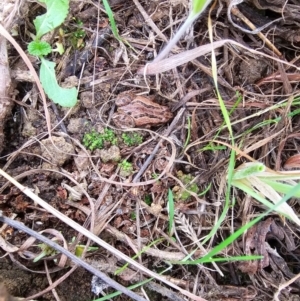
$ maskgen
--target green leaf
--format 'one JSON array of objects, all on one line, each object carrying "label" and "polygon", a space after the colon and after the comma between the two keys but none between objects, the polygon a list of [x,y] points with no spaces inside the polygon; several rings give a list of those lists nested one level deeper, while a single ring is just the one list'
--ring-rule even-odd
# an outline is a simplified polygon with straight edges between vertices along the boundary
[{"label": "green leaf", "polygon": [[31,55],[38,56],[43,56],[47,55],[51,52],[51,48],[50,44],[44,41],[33,41],[28,44],[28,51]]},{"label": "green leaf", "polygon": [[269,210],[263,213],[240,228],[219,244],[203,257],[193,261],[186,262],[186,261],[175,262],[173,263],[180,264],[201,264],[209,261],[212,260],[213,256],[217,254],[223,250],[229,245],[232,243],[248,229],[254,225],[258,222],[264,217],[271,213],[272,211],[277,209],[279,206],[283,204],[294,195],[300,192],[300,184],[298,184],[298,185],[294,187],[277,203],[273,205],[272,206]]},{"label": "green leaf", "polygon": [[109,4],[107,0],[102,0],[103,4],[104,7],[107,14],[108,15],[111,27],[112,30],[114,35],[117,40],[122,41],[122,39],[119,34],[118,31],[113,14],[113,11],[111,9]]},{"label": "green leaf", "polygon": [[174,200],[173,193],[171,189],[169,189],[168,192],[168,206],[169,222],[169,234],[172,235],[172,229],[174,225],[174,210],[175,212]]},{"label": "green leaf", "polygon": [[54,102],[64,107],[72,107],[76,104],[77,100],[77,90],[75,87],[69,89],[60,87],[57,82],[55,74],[55,63],[49,61],[41,57],[40,79],[44,89],[49,98]]},{"label": "green leaf", "polygon": [[39,2],[45,3],[47,7],[47,9],[46,13],[42,15],[37,17],[34,21],[34,23],[36,30],[36,40],[40,39],[43,35],[51,31],[57,27],[61,25],[67,16],[69,8],[69,0],[39,0]]},{"label": "green leaf", "polygon": [[211,0],[194,0],[193,3],[193,5],[192,14],[197,15],[204,11],[209,4],[210,4]]},{"label": "green leaf", "polygon": [[247,162],[242,165],[234,171],[233,180],[244,179],[242,178],[247,178],[250,176],[254,176],[258,175],[263,172],[264,172],[266,168],[264,164],[257,162]]}]

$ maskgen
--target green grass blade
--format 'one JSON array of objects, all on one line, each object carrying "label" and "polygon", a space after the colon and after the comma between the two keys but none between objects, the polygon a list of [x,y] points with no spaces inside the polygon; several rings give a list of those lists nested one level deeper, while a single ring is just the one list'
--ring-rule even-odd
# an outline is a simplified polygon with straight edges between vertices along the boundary
[{"label": "green grass blade", "polygon": [[198,15],[197,16],[201,14],[206,8],[210,3],[213,0],[194,0],[192,6],[192,13],[190,14],[194,15]]},{"label": "green grass blade", "polygon": [[[117,292],[112,293],[100,298],[93,300],[94,301],[102,301],[109,300],[114,297],[116,297],[122,294],[123,293],[119,291],[115,291]],[[132,290],[139,287],[144,285],[153,280],[153,278],[150,278],[136,284],[132,285],[128,287],[127,288],[127,289]]]},{"label": "green grass blade", "polygon": [[122,39],[119,34],[118,31],[114,17],[113,12],[107,0],[102,0],[103,2],[104,7],[109,19],[112,31],[114,35],[117,40],[122,41]]},{"label": "green grass blade", "polygon": [[[135,259],[145,252],[148,249],[155,244],[157,244],[164,240],[165,239],[162,238],[158,239],[154,241],[152,241],[149,245],[145,246],[142,250],[132,257],[134,259]],[[127,263],[123,265],[123,266],[116,270],[115,275],[116,275],[122,272],[126,269],[129,264]]]},{"label": "green grass blade", "polygon": [[178,264],[193,264],[206,263],[208,259],[209,260],[215,255],[219,253],[223,250],[240,236],[247,230],[273,211],[277,209],[281,204],[283,204],[294,195],[300,192],[300,183],[296,186],[287,193],[278,203],[273,205],[272,208],[271,208],[246,224],[239,229],[218,245],[209,252],[208,254],[201,258],[193,261],[183,262],[175,262]]},{"label": "green grass blade", "polygon": [[236,152],[232,151],[231,152],[228,170],[228,182],[225,200],[225,202],[222,213],[217,222],[214,226],[210,232],[203,241],[202,244],[206,243],[218,230],[225,219],[230,206],[230,199],[231,183],[233,175],[235,162],[235,153]]},{"label": "green grass blade", "polygon": [[191,136],[191,122],[190,117],[187,117],[188,127],[187,135],[185,143],[183,147],[182,153],[183,151],[184,153],[184,151],[188,144],[190,140]]},{"label": "green grass blade", "polygon": [[243,261],[256,260],[263,259],[263,256],[257,255],[247,255],[245,256],[240,256],[224,257],[212,258],[208,259],[205,263],[220,262],[237,261]]},{"label": "green grass blade", "polygon": [[187,30],[192,24],[201,14],[206,8],[212,0],[194,0],[193,3],[193,7],[191,12],[185,21],[181,26],[174,36],[168,43],[164,49],[159,54],[155,59],[154,62],[157,62],[161,60],[167,56],[172,49],[177,43]]},{"label": "green grass blade", "polygon": [[255,176],[260,174],[265,171],[266,168],[264,164],[257,162],[250,162],[242,165],[241,168],[236,169],[233,176],[233,180],[236,180],[250,177],[251,176]]},{"label": "green grass blade", "polygon": [[245,192],[247,194],[251,196],[256,199],[264,205],[269,208],[271,208],[275,205],[274,204],[270,202],[260,195],[260,194],[253,190],[253,189],[250,183],[246,180],[240,180],[236,181],[233,181],[232,184],[234,186]]},{"label": "green grass blade", "polygon": [[169,235],[171,235],[174,223],[174,200],[173,193],[171,189],[169,189],[168,192],[168,203],[167,205],[169,217]]},{"label": "green grass blade", "polygon": [[[260,177],[259,179],[263,182],[267,184],[273,188],[275,190],[280,193],[285,194],[289,192],[294,186],[294,185],[287,184],[275,181]],[[299,198],[300,198],[300,193],[298,193],[293,196]]]}]

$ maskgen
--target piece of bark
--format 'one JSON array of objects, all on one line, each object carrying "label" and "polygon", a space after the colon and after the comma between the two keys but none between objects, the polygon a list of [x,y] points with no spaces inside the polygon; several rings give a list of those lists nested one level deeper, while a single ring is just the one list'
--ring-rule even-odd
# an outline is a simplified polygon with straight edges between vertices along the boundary
[{"label": "piece of bark", "polygon": [[2,152],[4,144],[4,126],[8,115],[10,115],[13,103],[10,97],[11,89],[11,80],[8,62],[7,47],[7,42],[4,37],[0,36],[0,74],[1,78],[0,83],[0,153]]}]

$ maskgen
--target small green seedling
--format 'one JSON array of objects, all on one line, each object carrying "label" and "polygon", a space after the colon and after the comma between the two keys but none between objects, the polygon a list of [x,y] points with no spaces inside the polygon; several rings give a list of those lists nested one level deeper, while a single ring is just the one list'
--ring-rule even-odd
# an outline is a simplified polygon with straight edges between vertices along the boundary
[{"label": "small green seedling", "polygon": [[177,175],[178,177],[185,186],[185,188],[179,186],[177,191],[174,191],[174,196],[175,200],[179,200],[184,201],[188,200],[191,195],[190,191],[191,192],[198,194],[199,190],[199,188],[196,183],[191,183],[193,179],[192,175],[188,174],[183,174],[183,172],[182,171],[178,171]]},{"label": "small green seedling", "polygon": [[123,142],[128,146],[135,146],[139,145],[143,142],[143,138],[140,134],[136,133],[128,132],[130,133],[123,133],[122,136]]},{"label": "small green seedling", "polygon": [[112,144],[110,145],[115,145],[117,142],[117,138],[113,130],[105,128],[103,133],[95,132],[97,131],[93,130],[90,132],[85,134],[83,138],[83,144],[84,146],[92,151],[96,149],[101,149],[103,148],[105,143]]},{"label": "small green seedling", "polygon": [[47,8],[46,13],[35,18],[34,23],[36,31],[35,39],[28,46],[28,50],[31,55],[38,56],[41,60],[40,79],[45,92],[52,101],[64,107],[73,107],[77,102],[77,90],[75,87],[69,89],[60,87],[57,82],[55,71],[55,63],[52,62],[45,59],[44,56],[48,55],[52,51],[57,51],[61,52],[61,45],[58,45],[56,50],[52,50],[50,44],[41,40],[42,36],[53,30],[62,24],[67,16],[69,8],[69,0],[40,0],[38,1],[45,4]]},{"label": "small green seedling", "polygon": [[118,164],[120,168],[120,175],[124,177],[131,175],[133,171],[133,168],[132,163],[131,163],[126,160],[121,161],[119,164]]},{"label": "small green seedling", "polygon": [[158,174],[154,172],[155,173],[151,173],[153,174],[151,175],[153,179],[156,179],[160,176]]},{"label": "small green seedling", "polygon": [[48,245],[44,243],[36,245],[40,248],[41,248],[42,252],[35,257],[33,261],[34,263],[37,262],[43,258],[47,256],[52,256],[58,253],[57,252],[57,251]]},{"label": "small green seedling", "polygon": [[148,206],[152,206],[151,205],[153,201],[151,195],[147,194],[146,196],[145,194],[144,201]]},{"label": "small green seedling", "polygon": [[130,219],[134,221],[136,220],[136,213],[135,212],[131,212],[130,215]]},{"label": "small green seedling", "polygon": [[[77,244],[75,248],[75,254],[77,257],[81,257],[86,246],[87,245]],[[96,247],[88,247],[87,250],[87,252],[96,251],[100,248]],[[73,237],[71,241],[73,243],[75,241],[75,237]]]},{"label": "small green seedling", "polygon": [[86,31],[83,28],[83,23],[80,19],[74,18],[73,19],[77,28],[74,32],[71,33],[70,38],[71,45],[72,45],[74,49],[80,49],[84,47],[84,42],[83,42],[86,35]]}]

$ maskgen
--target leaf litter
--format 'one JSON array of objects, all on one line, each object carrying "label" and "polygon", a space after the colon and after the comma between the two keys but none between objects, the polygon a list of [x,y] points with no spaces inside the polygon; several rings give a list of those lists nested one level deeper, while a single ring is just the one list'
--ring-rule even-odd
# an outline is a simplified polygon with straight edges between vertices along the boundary
[{"label": "leaf litter", "polygon": [[[68,217],[87,228],[127,256],[132,257],[148,269],[158,271],[167,270],[168,281],[181,288],[181,292],[156,280],[144,285],[144,292],[151,301],[163,297],[173,300],[184,300],[184,292],[206,300],[299,300],[299,285],[298,226],[275,213],[254,226],[221,253],[220,258],[238,255],[262,255],[263,259],[258,260],[197,265],[169,265],[189,255],[194,259],[202,257],[236,230],[266,209],[261,204],[237,190],[228,215],[210,241],[202,243],[221,215],[226,188],[226,175],[230,149],[216,141],[230,142],[228,132],[224,126],[211,75],[211,46],[207,34],[208,9],[173,49],[171,54],[157,65],[149,65],[188,15],[188,3],[183,1],[162,2],[158,1],[110,1],[120,37],[131,45],[121,43],[111,35],[107,14],[98,2],[71,1],[68,20],[48,40],[54,45],[57,39],[62,40],[67,53],[62,57],[54,53],[49,56],[56,64],[58,83],[67,82],[70,75],[79,78],[79,104],[68,111],[48,102],[44,104],[36,97],[37,91],[35,82],[24,80],[28,69],[10,45],[4,47],[8,53],[10,73],[14,92],[0,94],[12,100],[3,114],[2,123],[4,138],[1,167],[26,187]],[[270,1],[253,0],[220,2],[211,13],[214,29],[214,44],[218,68],[218,82],[221,95],[230,114],[235,140],[241,152],[277,171],[298,167],[299,94],[298,83],[299,63],[297,53],[299,38],[297,7],[298,1]],[[70,283],[63,279],[66,270],[59,268],[53,259],[47,262],[46,270],[43,260],[34,263],[17,251],[29,237],[3,224],[1,230],[1,255],[8,252],[11,266],[18,273],[12,262],[18,263],[33,280],[31,286],[17,277],[18,283],[24,283],[21,290],[6,280],[16,278],[8,273],[7,263],[0,259],[1,280],[13,296],[29,297],[44,290],[43,300],[85,300],[92,299],[91,284],[92,275],[80,269],[74,270],[71,263],[65,263],[72,273]],[[105,142],[102,150],[87,150],[82,143],[84,134],[92,130],[100,133],[112,125],[111,118],[116,111],[114,101],[118,95],[128,91],[148,97],[160,105],[169,107],[175,116],[171,131],[167,124],[147,129],[125,129],[142,135],[143,141],[140,145],[127,146],[118,138],[118,146],[122,159],[132,164],[132,174],[121,177],[118,162],[103,162],[99,154],[108,152],[112,146]],[[16,214],[15,218],[38,232],[53,228],[61,233],[70,250],[75,250],[76,244],[95,245],[83,236],[39,206],[1,177],[0,208],[5,216]],[[138,274],[132,265],[116,276],[115,272],[125,264],[122,260],[103,248],[84,254],[86,261],[99,268],[108,262],[111,268],[102,270],[126,286],[148,279],[146,274]],[[30,39],[24,30],[24,24],[32,30],[32,22],[43,9],[35,3],[21,3],[19,8],[25,15],[13,9],[11,17],[16,25],[16,42],[25,50]],[[179,189],[185,200],[174,200],[175,215],[173,233],[169,233],[168,190]],[[74,35],[80,29],[85,30],[85,38],[74,45]],[[39,253],[38,246],[31,245],[21,252],[28,255]],[[298,198],[289,200],[289,206],[299,216]],[[247,162],[247,156],[242,155],[236,159],[236,167]],[[43,140],[49,137],[47,131],[53,129],[49,140],[53,145],[44,146]],[[79,192],[76,203],[72,199],[72,190]],[[179,172],[192,183],[187,183],[178,177]],[[71,147],[65,148],[55,142],[62,141]],[[114,129],[119,138],[124,133],[119,129]],[[40,276],[35,273],[43,269],[46,275]],[[32,64],[36,69],[39,63],[32,60]],[[113,289],[106,288],[104,293],[110,293]],[[127,301],[123,295],[115,298]],[[21,131],[26,123],[27,132]],[[33,111],[38,118],[31,118]],[[5,28],[12,31],[11,25]]]}]

